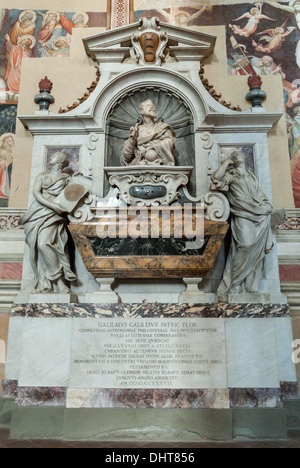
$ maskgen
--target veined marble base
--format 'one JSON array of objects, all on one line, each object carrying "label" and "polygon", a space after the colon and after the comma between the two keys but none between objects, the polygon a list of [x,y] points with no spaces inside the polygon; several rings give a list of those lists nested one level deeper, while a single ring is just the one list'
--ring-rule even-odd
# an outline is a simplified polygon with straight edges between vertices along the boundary
[{"label": "veined marble base", "polygon": [[[5,401],[13,401],[12,411],[11,438],[46,438],[116,440],[195,441],[205,439],[227,440],[236,437],[252,437],[285,438],[287,426],[285,402],[295,403],[299,401],[295,367],[291,359],[293,338],[288,306],[284,304],[146,304],[50,304],[14,304],[10,321],[7,359],[2,396]],[[139,381],[140,377],[146,386],[134,386]],[[114,377],[113,386],[108,386]],[[197,386],[192,383],[197,377]]]},{"label": "veined marble base", "polygon": [[39,293],[22,293],[17,295],[14,301],[15,304],[25,304],[29,303],[34,304],[68,304],[77,303],[78,299],[77,295],[71,292],[67,294],[55,293],[44,293],[46,294]]}]

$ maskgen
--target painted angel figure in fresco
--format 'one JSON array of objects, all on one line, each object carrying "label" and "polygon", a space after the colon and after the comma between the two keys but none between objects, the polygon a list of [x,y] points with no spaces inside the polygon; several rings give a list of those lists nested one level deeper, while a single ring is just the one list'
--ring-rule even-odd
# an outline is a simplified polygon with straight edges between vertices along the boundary
[{"label": "painted angel figure in fresco", "polygon": [[289,0],[289,5],[285,5],[281,3],[273,1],[266,1],[264,2],[274,7],[290,13],[294,13],[298,28],[300,29],[300,0]]},{"label": "painted angel figure in fresco", "polygon": [[256,51],[268,54],[271,54],[282,47],[284,41],[286,37],[292,33],[296,28],[294,27],[287,27],[285,31],[286,20],[282,26],[272,29],[266,30],[256,34],[261,35],[266,34],[260,38],[259,41],[265,40],[269,45],[265,45],[259,44],[254,40],[252,40],[252,44],[255,48]]},{"label": "painted angel figure in fresco", "polygon": [[233,21],[238,21],[245,18],[249,20],[244,28],[242,28],[240,26],[229,24],[229,28],[233,31],[233,33],[244,37],[248,37],[255,33],[261,19],[265,19],[267,20],[274,21],[276,20],[267,16],[262,13],[262,3],[256,3],[254,8]]},{"label": "painted angel figure in fresco", "polygon": [[[298,29],[300,30],[300,0],[290,0],[288,5],[284,5],[278,2],[270,1],[266,1],[266,3],[274,7],[290,13],[294,14]],[[298,41],[296,52],[296,58],[298,67],[300,68],[300,41]]]}]

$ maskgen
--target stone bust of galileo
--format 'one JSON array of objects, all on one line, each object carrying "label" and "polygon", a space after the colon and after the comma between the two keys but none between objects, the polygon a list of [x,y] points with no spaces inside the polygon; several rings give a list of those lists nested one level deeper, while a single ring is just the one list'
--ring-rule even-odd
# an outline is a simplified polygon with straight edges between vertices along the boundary
[{"label": "stone bust of galileo", "polygon": [[133,127],[131,127],[129,139],[124,143],[122,151],[122,158],[125,165],[130,166],[158,165],[171,166],[175,166],[175,142],[176,136],[174,131],[171,126],[163,122],[156,122],[156,110],[152,100],[146,100],[140,104],[140,113],[143,119],[143,125],[137,124]]}]

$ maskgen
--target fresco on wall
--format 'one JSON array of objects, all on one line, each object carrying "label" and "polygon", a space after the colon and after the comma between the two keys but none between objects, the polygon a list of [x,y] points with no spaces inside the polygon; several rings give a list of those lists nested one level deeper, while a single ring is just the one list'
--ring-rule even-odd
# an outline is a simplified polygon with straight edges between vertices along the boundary
[{"label": "fresco on wall", "polygon": [[[21,69],[23,60],[31,58],[69,57],[73,28],[105,27],[107,21],[106,12],[91,13],[81,12],[59,12],[51,10],[33,10],[24,8],[24,10],[12,9],[0,9],[0,207],[7,207],[9,201],[13,160],[14,138],[16,123],[17,107],[21,76]],[[76,167],[75,158],[72,152],[72,164]]]},{"label": "fresco on wall", "polygon": [[15,105],[0,105],[0,207],[8,207],[8,202],[10,194],[12,168],[15,139],[16,124],[17,106]]},{"label": "fresco on wall", "polygon": [[[173,8],[162,8],[151,2],[152,8],[156,6],[157,10],[136,10],[135,15],[136,20],[150,13],[168,23],[189,26],[225,25],[227,33],[226,42],[228,65],[228,73],[233,76],[248,75],[255,72],[260,75],[278,75],[282,77],[289,146],[294,198],[296,207],[300,209],[300,88],[300,46],[300,0],[293,0],[283,3],[271,1],[252,3],[237,3],[229,5],[207,6],[198,3],[198,7],[190,0],[186,2],[181,2],[182,7],[177,3],[172,2]],[[137,0],[139,5],[146,4],[148,0]]]},{"label": "fresco on wall", "polygon": [[96,26],[101,27],[105,27],[106,23],[106,13],[67,12],[63,13],[51,10],[46,11],[42,10],[32,10],[0,9],[0,103],[17,103],[20,86],[22,60],[29,58],[69,57],[72,34],[74,28],[86,28]]},{"label": "fresco on wall", "polygon": [[4,133],[0,138],[0,207],[7,207],[10,194],[12,168],[14,147],[15,141],[14,134],[10,133]]}]

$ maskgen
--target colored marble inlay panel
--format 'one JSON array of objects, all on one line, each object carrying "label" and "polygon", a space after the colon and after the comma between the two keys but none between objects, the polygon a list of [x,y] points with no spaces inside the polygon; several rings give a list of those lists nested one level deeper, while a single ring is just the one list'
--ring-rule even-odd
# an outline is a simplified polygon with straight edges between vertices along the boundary
[{"label": "colored marble inlay panel", "polygon": [[17,395],[18,380],[3,380],[2,383],[2,387],[1,398],[4,398],[15,399]]},{"label": "colored marble inlay panel", "polygon": [[18,387],[16,391],[16,397],[15,401],[16,405],[21,406],[66,406],[66,388],[56,387]]},{"label": "colored marble inlay panel", "polygon": [[288,217],[285,221],[285,222],[281,224],[276,226],[276,230],[300,230],[300,217]]},{"label": "colored marble inlay panel", "polygon": [[0,263],[0,279],[22,279],[22,275],[23,265],[22,263]]},{"label": "colored marble inlay panel", "polygon": [[182,318],[256,318],[279,317],[289,316],[289,306],[286,304],[229,304],[225,303],[215,304],[176,304],[140,303],[138,304],[103,304],[99,305],[95,304],[38,304],[14,305],[12,309],[13,316],[26,317],[30,317],[79,318],[112,318],[119,317],[130,318],[137,317],[144,318],[159,317]]},{"label": "colored marble inlay panel", "polygon": [[300,399],[299,390],[299,386],[298,382],[281,382],[280,385],[281,390],[282,398],[286,400],[298,400]]},{"label": "colored marble inlay panel", "polygon": [[283,281],[293,281],[297,282],[300,281],[300,265],[279,265],[280,280]]},{"label": "colored marble inlay panel", "polygon": [[197,409],[211,408],[218,409],[229,408],[229,393],[228,389],[189,390],[165,389],[140,389],[136,390],[132,389],[74,389],[70,388],[67,392],[67,408],[162,408],[186,408],[192,408]]},{"label": "colored marble inlay panel", "polygon": [[257,389],[253,388],[231,388],[230,391],[230,408],[279,408],[283,406],[280,388],[270,388],[272,389],[260,388]]},{"label": "colored marble inlay panel", "polygon": [[15,215],[17,216],[11,215],[1,215],[0,218],[0,230],[24,230],[24,228],[23,226],[19,226],[18,223],[21,216]]}]

